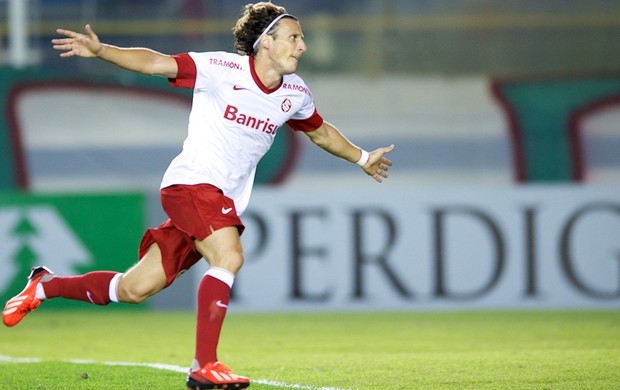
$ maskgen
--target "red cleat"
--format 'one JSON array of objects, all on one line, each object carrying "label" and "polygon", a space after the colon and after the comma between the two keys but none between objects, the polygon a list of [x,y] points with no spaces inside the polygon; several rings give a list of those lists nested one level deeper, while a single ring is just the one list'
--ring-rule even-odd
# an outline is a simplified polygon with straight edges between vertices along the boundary
[{"label": "red cleat", "polygon": [[35,295],[37,285],[43,276],[48,275],[53,275],[53,272],[46,268],[47,267],[33,267],[29,276],[27,285],[20,293],[7,302],[3,311],[3,322],[6,326],[10,327],[14,326],[18,323],[31,311],[37,308],[40,304],[41,300],[37,299]]},{"label": "red cleat", "polygon": [[249,378],[233,374],[230,369],[225,364],[218,362],[210,362],[198,370],[189,372],[187,378],[187,386],[188,390],[221,389],[238,389],[247,388],[250,384]]}]

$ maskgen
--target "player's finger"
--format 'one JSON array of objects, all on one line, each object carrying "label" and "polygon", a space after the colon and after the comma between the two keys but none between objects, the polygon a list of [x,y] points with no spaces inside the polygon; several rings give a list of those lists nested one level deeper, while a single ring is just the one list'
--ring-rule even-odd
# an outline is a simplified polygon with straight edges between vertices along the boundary
[{"label": "player's finger", "polygon": [[85,28],[86,30],[86,34],[88,34],[88,38],[89,38],[94,41],[98,41],[99,39],[93,30],[91,26],[90,28],[90,24],[87,24]]},{"label": "player's finger", "polygon": [[70,30],[60,29],[60,28],[55,31],[59,34],[72,38],[74,38],[82,34],[80,34]]},{"label": "player's finger", "polygon": [[75,53],[72,51],[68,51],[66,52],[60,53],[60,57],[70,57],[75,56]]},{"label": "player's finger", "polygon": [[53,45],[53,48],[57,50],[68,50],[66,51],[72,50],[73,46],[72,47],[72,43],[68,42],[63,42],[65,43],[57,43]]},{"label": "player's finger", "polygon": [[73,49],[71,44],[63,44],[59,45],[53,45],[53,49],[57,50],[61,50],[70,51]]},{"label": "player's finger", "polygon": [[89,23],[85,26],[85,30],[89,37],[89,38],[94,39],[98,38],[97,37]]}]

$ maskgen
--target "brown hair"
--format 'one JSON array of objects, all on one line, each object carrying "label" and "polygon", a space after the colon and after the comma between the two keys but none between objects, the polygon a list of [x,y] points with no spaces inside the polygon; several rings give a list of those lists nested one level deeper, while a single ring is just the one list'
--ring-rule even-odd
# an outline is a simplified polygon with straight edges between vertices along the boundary
[{"label": "brown hair", "polygon": [[[270,2],[260,2],[255,4],[251,3],[246,5],[242,8],[242,15],[238,20],[233,28],[234,44],[235,49],[242,55],[255,55],[255,51],[253,47],[254,43],[259,37],[267,26],[276,18],[280,15],[288,13],[285,8],[274,4]],[[272,29],[268,34],[272,35],[276,29]],[[294,16],[290,16],[290,18],[297,20]]]}]

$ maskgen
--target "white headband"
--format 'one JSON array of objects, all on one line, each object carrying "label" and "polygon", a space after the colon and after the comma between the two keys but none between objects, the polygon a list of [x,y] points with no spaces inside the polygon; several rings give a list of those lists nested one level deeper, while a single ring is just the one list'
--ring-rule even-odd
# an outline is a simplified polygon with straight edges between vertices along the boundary
[{"label": "white headband", "polygon": [[256,40],[253,45],[253,49],[255,50],[258,45],[260,41],[265,35],[269,33],[269,32],[279,20],[285,17],[292,17],[292,15],[288,14],[281,14],[275,18],[263,31]]}]

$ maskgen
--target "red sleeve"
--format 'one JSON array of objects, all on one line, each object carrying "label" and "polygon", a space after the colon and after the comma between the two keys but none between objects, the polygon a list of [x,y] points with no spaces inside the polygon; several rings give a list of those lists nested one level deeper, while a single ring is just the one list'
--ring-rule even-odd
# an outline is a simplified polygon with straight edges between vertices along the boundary
[{"label": "red sleeve", "polygon": [[171,86],[177,87],[190,88],[194,88],[196,79],[197,71],[195,63],[189,54],[185,53],[174,55],[172,57],[176,60],[178,68],[177,77],[173,79],[168,79]]},{"label": "red sleeve", "polygon": [[299,120],[291,119],[286,122],[293,130],[306,132],[313,131],[320,127],[324,121],[316,109],[310,117],[306,119]]}]

